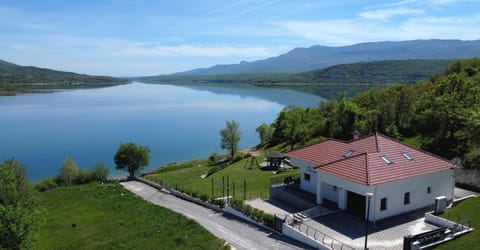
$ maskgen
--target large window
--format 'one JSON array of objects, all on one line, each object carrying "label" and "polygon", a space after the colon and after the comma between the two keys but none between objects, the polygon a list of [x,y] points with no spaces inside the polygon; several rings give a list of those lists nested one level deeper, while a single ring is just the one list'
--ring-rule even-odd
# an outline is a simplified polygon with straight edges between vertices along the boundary
[{"label": "large window", "polygon": [[310,174],[304,173],[304,180],[309,182],[310,180]]},{"label": "large window", "polygon": [[381,199],[380,210],[383,211],[387,209],[387,198],[383,198]]},{"label": "large window", "polygon": [[405,205],[410,204],[410,194],[411,193],[407,192],[405,193],[404,194],[404,203]]}]

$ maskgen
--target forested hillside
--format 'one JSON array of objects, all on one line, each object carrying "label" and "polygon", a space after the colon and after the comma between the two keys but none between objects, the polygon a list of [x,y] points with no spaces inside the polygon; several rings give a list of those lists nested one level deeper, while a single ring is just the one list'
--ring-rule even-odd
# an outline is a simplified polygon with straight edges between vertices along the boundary
[{"label": "forested hillside", "polygon": [[480,58],[453,62],[442,74],[429,81],[421,82],[414,85],[408,84],[398,84],[384,89],[372,89],[358,94],[350,98],[340,95],[338,99],[323,103],[317,108],[306,108],[290,107],[283,110],[272,125],[274,133],[269,143],[273,145],[284,142],[289,143],[293,147],[300,146],[329,137],[347,140],[351,140],[353,131],[357,130],[364,135],[379,132],[401,140],[406,140],[424,149],[449,159],[459,155],[463,160],[462,165],[466,167],[478,167],[480,163]]},{"label": "forested hillside", "polygon": [[82,74],[78,74],[70,72],[66,72],[28,66],[20,66],[15,64],[0,60],[0,90],[12,90],[50,88],[68,88],[89,87],[114,85],[126,83],[128,81],[106,76],[94,76]]}]

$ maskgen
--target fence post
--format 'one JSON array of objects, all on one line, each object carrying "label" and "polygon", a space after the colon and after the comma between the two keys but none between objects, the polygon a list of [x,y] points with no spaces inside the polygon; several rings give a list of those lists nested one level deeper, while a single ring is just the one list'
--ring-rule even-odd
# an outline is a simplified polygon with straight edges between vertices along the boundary
[{"label": "fence post", "polygon": [[243,183],[243,188],[244,186],[243,190],[244,188],[243,192],[244,190],[244,194],[243,197],[244,195],[244,200],[246,200],[246,181],[244,178]]},{"label": "fence post", "polygon": [[229,176],[227,176],[227,183],[226,187],[227,193],[227,203],[225,204],[229,204]]}]

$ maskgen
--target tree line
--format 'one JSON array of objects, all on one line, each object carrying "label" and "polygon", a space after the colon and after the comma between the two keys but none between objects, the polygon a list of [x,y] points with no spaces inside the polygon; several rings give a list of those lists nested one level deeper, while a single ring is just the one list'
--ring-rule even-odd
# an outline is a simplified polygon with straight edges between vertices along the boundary
[{"label": "tree line", "polygon": [[275,121],[270,125],[262,124],[257,129],[263,143],[273,146],[282,143],[288,144],[291,149],[327,138],[350,140],[354,131],[358,131],[364,135],[379,132],[400,140],[408,140],[423,149],[449,159],[460,155],[463,167],[478,167],[480,162],[480,59],[459,60],[451,64],[442,75],[438,75],[427,81],[422,81],[415,84],[397,84],[390,87],[379,89],[371,89],[355,95],[349,99],[343,93],[336,99],[321,103],[316,108],[286,107],[278,115]]}]

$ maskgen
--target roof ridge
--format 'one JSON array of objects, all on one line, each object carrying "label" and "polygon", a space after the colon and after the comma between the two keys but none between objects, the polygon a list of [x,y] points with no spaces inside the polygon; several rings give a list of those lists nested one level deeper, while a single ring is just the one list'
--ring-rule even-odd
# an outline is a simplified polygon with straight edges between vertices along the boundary
[{"label": "roof ridge", "polygon": [[305,145],[296,149],[291,150],[284,153],[286,154],[296,151],[312,146],[316,145],[332,140],[342,142],[340,141],[335,139],[327,138],[325,140],[315,143],[309,145]]},{"label": "roof ridge", "polygon": [[376,152],[380,152],[379,146],[378,143],[378,138],[377,138],[379,134],[378,132],[375,132],[375,140]]},{"label": "roof ridge", "polygon": [[351,159],[364,155],[365,155],[369,152],[364,152],[359,154],[349,157],[345,158],[344,158],[330,162],[316,166],[313,168],[315,169],[319,168],[332,164],[342,161]]}]

